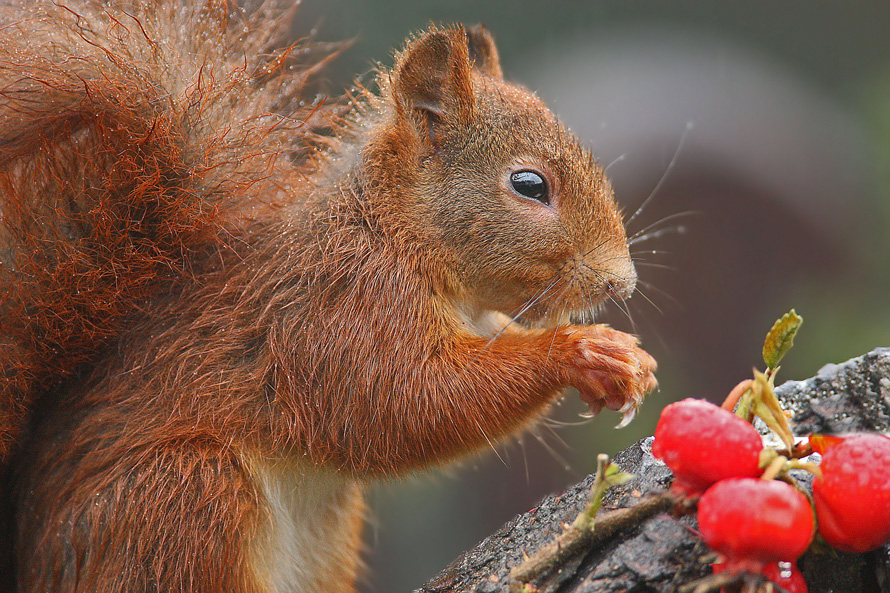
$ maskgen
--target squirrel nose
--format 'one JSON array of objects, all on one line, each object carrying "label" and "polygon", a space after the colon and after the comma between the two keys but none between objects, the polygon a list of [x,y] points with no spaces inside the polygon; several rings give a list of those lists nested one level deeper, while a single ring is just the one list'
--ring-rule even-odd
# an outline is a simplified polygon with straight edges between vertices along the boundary
[{"label": "squirrel nose", "polygon": [[620,269],[614,270],[606,283],[605,292],[610,297],[622,300],[630,298],[635,288],[637,277],[635,269],[632,262],[628,260],[625,266],[621,266]]}]

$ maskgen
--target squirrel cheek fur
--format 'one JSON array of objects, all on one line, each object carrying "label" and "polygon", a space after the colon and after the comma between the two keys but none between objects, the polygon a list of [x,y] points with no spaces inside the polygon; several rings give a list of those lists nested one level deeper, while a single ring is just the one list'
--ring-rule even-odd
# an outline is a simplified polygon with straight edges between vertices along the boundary
[{"label": "squirrel cheek fur", "polygon": [[[294,75],[268,76],[288,60],[286,51],[261,64],[274,6],[267,2],[249,16],[220,14],[222,3],[197,6],[168,2],[70,8],[40,4],[41,15],[4,30],[14,60],[1,67],[0,117],[22,123],[0,134],[0,178],[6,216],[3,251],[28,253],[51,238],[52,258],[18,256],[0,279],[17,289],[2,305],[5,344],[0,409],[4,467],[1,567],[9,591],[350,591],[359,569],[363,484],[439,465],[488,447],[532,422],[565,387],[576,387],[593,410],[607,407],[630,415],[654,386],[655,362],[631,336],[601,325],[580,325],[604,299],[629,297],[636,280],[620,215],[601,167],[531,92],[504,81],[493,40],[483,28],[431,28],[409,41],[391,70],[380,72],[378,96],[362,90],[348,115],[339,106],[298,109],[299,125],[287,113],[312,67]],[[532,171],[547,189],[541,200],[517,193],[512,175]],[[32,272],[46,260],[86,271],[64,278]],[[52,39],[53,59],[39,58],[25,41]],[[93,296],[95,307],[66,299],[74,287]],[[65,190],[64,172],[86,172],[76,190]],[[124,176],[112,157],[132,154]],[[107,246],[106,218],[119,241]],[[58,207],[46,199],[47,191],[62,192]],[[84,335],[59,331],[57,318]],[[31,206],[47,210],[38,227]],[[48,174],[44,184],[21,173]],[[149,84],[141,95],[123,90]]]}]

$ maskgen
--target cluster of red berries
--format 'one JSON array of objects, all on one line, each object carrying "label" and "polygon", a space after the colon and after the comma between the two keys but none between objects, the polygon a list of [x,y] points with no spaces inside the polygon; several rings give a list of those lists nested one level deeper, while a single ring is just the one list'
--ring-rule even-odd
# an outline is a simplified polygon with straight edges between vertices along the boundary
[{"label": "cluster of red berries", "polygon": [[700,496],[697,513],[700,533],[706,544],[726,559],[717,569],[733,573],[748,571],[762,574],[793,593],[807,590],[794,562],[808,549],[817,528],[822,538],[837,549],[850,552],[866,552],[890,541],[890,438],[880,434],[857,434],[844,437],[811,436],[810,447],[823,455],[813,484],[812,501],[789,482],[775,479],[760,479],[763,444],[760,434],[751,424],[730,411],[701,400],[687,399],[667,406],[663,411],[656,429],[652,452],[673,471],[675,478],[673,489],[689,496]]}]

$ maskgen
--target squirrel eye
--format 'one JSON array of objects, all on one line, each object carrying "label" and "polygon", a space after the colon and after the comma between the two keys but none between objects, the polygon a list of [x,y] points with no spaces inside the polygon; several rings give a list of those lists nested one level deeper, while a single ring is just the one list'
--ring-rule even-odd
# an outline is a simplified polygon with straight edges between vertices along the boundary
[{"label": "squirrel eye", "polygon": [[532,171],[526,170],[515,172],[510,175],[510,182],[514,191],[523,196],[529,198],[542,202],[544,204],[549,204],[549,197],[547,185],[542,176]]}]

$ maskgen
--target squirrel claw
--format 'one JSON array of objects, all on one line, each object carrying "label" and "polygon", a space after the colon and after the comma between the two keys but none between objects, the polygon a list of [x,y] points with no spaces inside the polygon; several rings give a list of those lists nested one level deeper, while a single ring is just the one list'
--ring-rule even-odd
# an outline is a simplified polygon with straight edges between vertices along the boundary
[{"label": "squirrel claw", "polygon": [[633,398],[627,401],[616,411],[621,414],[626,415],[630,412],[634,412],[641,403],[635,399],[637,398]]},{"label": "squirrel claw", "polygon": [[587,400],[582,394],[582,398],[588,405],[588,409],[579,415],[583,418],[592,418],[599,414],[602,410],[605,402],[600,399]]},{"label": "squirrel claw", "polygon": [[632,407],[626,411],[622,415],[622,420],[614,427],[617,429],[624,428],[632,422],[635,417],[637,407]]},{"label": "squirrel claw", "polygon": [[653,374],[657,365],[654,359],[638,346],[638,341],[634,336],[603,326],[595,326],[579,330],[576,335],[575,372],[570,374],[569,383],[579,389],[582,399],[589,407],[585,416],[594,416],[605,407],[623,415],[618,427],[624,427],[632,421],[645,396],[658,385]]}]

